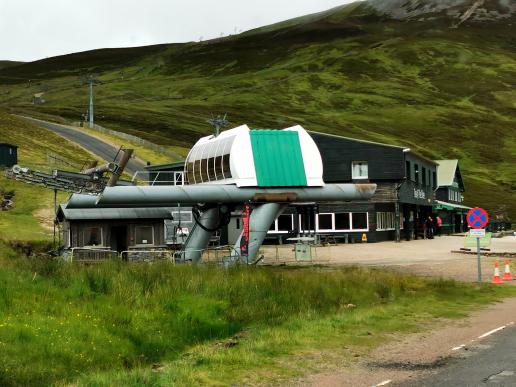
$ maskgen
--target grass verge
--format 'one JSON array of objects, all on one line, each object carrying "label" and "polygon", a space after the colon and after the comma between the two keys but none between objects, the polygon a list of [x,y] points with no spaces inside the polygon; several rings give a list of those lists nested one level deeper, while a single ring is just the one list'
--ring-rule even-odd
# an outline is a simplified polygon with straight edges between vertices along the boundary
[{"label": "grass verge", "polygon": [[22,258],[6,247],[0,248],[0,385],[40,385],[77,383],[81,385],[191,385],[200,384],[223,385],[238,382],[256,383],[299,375],[318,364],[303,361],[311,351],[341,349],[345,346],[361,352],[384,341],[389,333],[416,331],[424,320],[440,317],[460,317],[473,308],[516,293],[515,287],[498,288],[440,280],[430,280],[382,270],[355,268],[329,270],[321,268],[301,269],[235,268],[228,270],[210,267],[172,266],[169,262],[150,265],[127,265],[118,261],[92,267],[74,266],[40,258]]}]

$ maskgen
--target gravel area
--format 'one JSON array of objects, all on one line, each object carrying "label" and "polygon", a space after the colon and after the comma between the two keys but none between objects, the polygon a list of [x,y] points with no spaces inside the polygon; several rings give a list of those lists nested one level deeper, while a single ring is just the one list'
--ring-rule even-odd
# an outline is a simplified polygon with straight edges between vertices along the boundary
[{"label": "gravel area", "polygon": [[[458,279],[464,281],[477,281],[477,259],[475,255],[453,253],[464,246],[464,237],[458,236],[444,236],[429,240],[419,240],[399,243],[391,242],[386,242],[363,244],[353,244],[319,247],[313,248],[313,258],[311,262],[300,263],[295,261],[293,245],[273,246],[263,246],[261,251],[264,256],[262,263],[271,265],[286,264],[319,264],[331,266],[359,265],[381,267],[387,267],[424,276],[433,276]],[[516,236],[510,236],[493,240],[489,248],[491,253],[516,253]],[[488,281],[492,279],[494,257],[482,257],[483,280]],[[500,258],[500,269],[503,273],[503,259]],[[516,259],[514,262],[514,269],[516,269]]]}]

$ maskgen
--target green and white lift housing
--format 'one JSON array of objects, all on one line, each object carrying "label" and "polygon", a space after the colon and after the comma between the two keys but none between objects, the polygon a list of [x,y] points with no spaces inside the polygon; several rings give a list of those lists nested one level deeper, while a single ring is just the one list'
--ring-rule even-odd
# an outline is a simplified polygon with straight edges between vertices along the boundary
[{"label": "green and white lift housing", "polygon": [[[325,184],[323,180],[323,165],[319,149],[307,131],[300,126],[279,130],[251,130],[245,125],[200,139],[191,150],[185,163],[186,186],[155,186],[107,187],[96,201],[97,207],[109,207],[168,206],[178,203],[195,206],[194,216],[196,224],[191,231],[181,253],[181,260],[200,263],[202,256],[202,251],[206,248],[213,233],[228,222],[232,211],[249,205],[253,208],[250,215],[245,256],[240,248],[242,235],[236,243],[229,261],[236,262],[253,263],[271,225],[289,203],[304,202],[339,202],[370,199],[376,190],[376,184]],[[67,208],[78,208],[90,201],[78,196],[69,201]]]}]

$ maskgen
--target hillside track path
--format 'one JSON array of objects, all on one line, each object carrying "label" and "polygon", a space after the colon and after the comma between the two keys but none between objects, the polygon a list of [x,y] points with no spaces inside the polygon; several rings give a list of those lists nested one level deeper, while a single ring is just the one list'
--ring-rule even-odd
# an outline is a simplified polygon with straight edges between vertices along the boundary
[{"label": "hillside track path", "polygon": [[[98,138],[74,128],[37,119],[29,117],[19,116],[24,119],[25,119],[38,126],[51,131],[78,145],[107,162],[112,162],[118,152],[118,148]],[[145,163],[133,157],[129,162],[125,170],[129,174],[133,175],[138,171],[144,171]]]}]

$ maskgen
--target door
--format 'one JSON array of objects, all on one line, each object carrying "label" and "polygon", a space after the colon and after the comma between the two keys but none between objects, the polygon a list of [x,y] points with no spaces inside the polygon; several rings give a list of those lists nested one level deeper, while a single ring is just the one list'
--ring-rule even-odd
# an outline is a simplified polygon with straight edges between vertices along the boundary
[{"label": "door", "polygon": [[112,226],[111,229],[111,241],[110,245],[112,250],[119,252],[126,251],[128,247],[128,226]]}]

